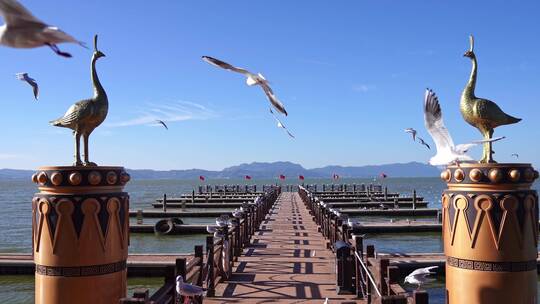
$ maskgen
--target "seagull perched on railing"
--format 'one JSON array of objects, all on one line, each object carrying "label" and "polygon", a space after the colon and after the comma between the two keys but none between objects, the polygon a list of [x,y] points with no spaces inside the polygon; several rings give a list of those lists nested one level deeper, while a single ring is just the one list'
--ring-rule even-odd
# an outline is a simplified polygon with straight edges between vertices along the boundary
[{"label": "seagull perched on railing", "polygon": [[17,79],[23,81],[27,82],[33,89],[33,93],[36,100],[38,100],[39,90],[39,88],[37,82],[26,73],[17,73],[16,76]]},{"label": "seagull perched on railing", "polygon": [[231,71],[235,72],[240,73],[247,77],[246,82],[248,86],[258,85],[262,88],[268,99],[274,108],[280,112],[287,116],[287,113],[284,107],[283,103],[280,102],[274,94],[267,81],[262,74],[256,74],[252,73],[245,69],[241,68],[235,67],[225,62],[218,59],[207,56],[202,56],[202,59],[212,65]]},{"label": "seagull perched on railing", "polygon": [[443,165],[447,165],[454,162],[472,161],[473,160],[470,156],[466,154],[469,149],[474,146],[480,144],[497,141],[506,138],[504,137],[500,137],[492,139],[475,141],[471,143],[455,145],[443,121],[441,108],[436,94],[431,89],[426,89],[424,101],[424,118],[426,128],[432,137],[437,149],[437,154],[430,159],[429,163],[434,166]]},{"label": "seagull perched on railing", "polygon": [[415,284],[418,285],[418,289],[419,289],[421,285],[429,281],[429,278],[426,277],[431,274],[435,274],[435,272],[430,272],[430,270],[437,268],[439,267],[437,266],[431,266],[429,267],[421,268],[417,269],[412,272],[406,277],[405,278],[404,282],[411,284]]},{"label": "seagull perched on railing", "polygon": [[67,42],[76,43],[84,47],[84,44],[56,27],[50,26],[45,23],[34,16],[22,5],[17,0],[0,0],[0,14],[3,17],[5,24],[0,27],[0,45],[3,45],[14,48],[34,48],[44,46],[48,46],[57,54],[64,57],[73,57],[69,53],[60,51],[57,44]]},{"label": "seagull perched on railing", "polygon": [[189,304],[191,299],[196,296],[202,296],[204,292],[204,290],[202,287],[183,282],[183,277],[180,275],[176,277],[176,290],[177,294],[178,294],[185,297],[184,304]]}]

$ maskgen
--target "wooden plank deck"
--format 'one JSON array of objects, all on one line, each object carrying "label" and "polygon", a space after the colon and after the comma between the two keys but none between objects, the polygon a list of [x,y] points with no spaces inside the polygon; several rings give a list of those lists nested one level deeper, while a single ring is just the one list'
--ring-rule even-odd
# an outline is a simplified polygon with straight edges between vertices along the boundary
[{"label": "wooden plank deck", "polygon": [[236,263],[230,278],[216,286],[216,298],[205,298],[205,303],[322,303],[328,297],[331,303],[362,303],[355,299],[353,295],[336,295],[335,286],[335,270],[334,255],[326,247],[326,242],[317,230],[317,226],[312,219],[297,193],[287,193],[282,194],[266,219],[253,237],[251,245],[247,247]]}]

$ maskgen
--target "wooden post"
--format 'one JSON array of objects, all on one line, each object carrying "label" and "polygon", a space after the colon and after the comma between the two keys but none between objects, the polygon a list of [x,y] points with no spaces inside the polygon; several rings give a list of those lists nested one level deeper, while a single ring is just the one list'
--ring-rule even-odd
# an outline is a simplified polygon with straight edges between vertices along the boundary
[{"label": "wooden post", "polygon": [[[363,282],[363,275],[362,268],[358,259],[355,254],[354,260],[355,262],[355,276],[356,280],[355,282],[356,290],[356,294],[358,298],[363,298],[365,295],[365,287],[362,282]],[[363,241],[362,236],[358,235],[354,235],[352,236],[354,247],[354,249],[358,255],[362,260],[363,257]]]},{"label": "wooden post", "polygon": [[369,258],[375,257],[375,250],[374,245],[367,245],[366,248],[366,256]]},{"label": "wooden post", "polygon": [[165,194],[163,194],[163,198],[162,203],[163,212],[166,212],[167,210],[167,195]]},{"label": "wooden post", "polygon": [[136,289],[133,294],[133,298],[140,299],[147,301],[149,298],[149,290],[147,289]]},{"label": "wooden post", "polygon": [[385,185],[384,190],[384,200],[387,201],[388,199],[388,189]]},{"label": "wooden post", "polygon": [[377,282],[379,286],[379,289],[382,295],[388,295],[388,287],[386,283],[385,276],[386,278],[387,269],[389,265],[389,260],[387,259],[378,259],[378,269],[379,273],[378,274],[379,282]]},{"label": "wooden post", "polygon": [[140,209],[138,209],[137,212],[137,223],[138,225],[142,225],[143,223],[143,211]]},{"label": "wooden post", "polygon": [[215,279],[214,274],[215,274],[214,263],[214,240],[213,236],[207,236],[206,239],[206,244],[207,266],[207,282],[206,280],[207,291],[206,296],[211,297],[215,296],[215,287],[214,283]]},{"label": "wooden post", "polygon": [[416,191],[414,188],[413,192],[413,196],[412,207],[414,211],[416,209],[416,205],[417,199]]},{"label": "wooden post", "polygon": [[193,283],[199,286],[202,286],[203,282],[203,275],[204,257],[203,246],[201,245],[195,245],[194,248],[194,256],[195,258],[199,258],[199,262],[197,263],[196,267],[199,267],[199,274],[197,278],[197,282]]},{"label": "wooden post", "polygon": [[429,302],[428,295],[427,291],[423,290],[416,290],[414,291],[413,292],[413,303],[416,304],[428,304]]}]

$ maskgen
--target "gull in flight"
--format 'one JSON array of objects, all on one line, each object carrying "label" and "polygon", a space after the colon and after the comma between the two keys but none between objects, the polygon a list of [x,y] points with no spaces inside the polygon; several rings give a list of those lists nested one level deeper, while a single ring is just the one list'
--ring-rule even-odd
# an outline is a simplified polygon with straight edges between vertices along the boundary
[{"label": "gull in flight", "polygon": [[426,89],[424,101],[424,114],[425,126],[432,137],[437,149],[437,154],[430,159],[429,163],[434,166],[447,165],[454,162],[472,161],[473,159],[465,153],[472,147],[487,142],[493,142],[506,138],[504,137],[500,137],[487,140],[480,140],[465,144],[454,145],[453,139],[450,135],[448,130],[444,124],[440,104],[436,95],[431,89]]},{"label": "gull in flight", "polygon": [[291,138],[295,138],[296,137],[292,134],[290,132],[283,124],[274,113],[270,107],[270,112],[276,121],[277,123],[277,127],[281,128],[286,131],[286,132]]},{"label": "gull in flight", "polygon": [[203,288],[202,287],[183,282],[183,277],[180,275],[176,277],[176,290],[177,294],[178,294],[185,297],[184,304],[189,304],[191,299],[196,296],[202,296],[204,292]]},{"label": "gull in flight", "polygon": [[519,159],[519,155],[517,153],[514,153],[510,155],[514,157],[517,159]]},{"label": "gull in flight", "polygon": [[207,56],[202,56],[203,60],[212,65],[231,71],[235,72],[240,73],[247,77],[246,82],[248,86],[258,85],[262,88],[268,99],[274,108],[278,111],[287,116],[287,113],[284,107],[283,103],[280,102],[274,94],[267,81],[261,73],[256,74],[252,73],[245,69],[241,68],[235,67],[227,63],[215,58]]},{"label": "gull in flight", "polygon": [[432,266],[428,267],[422,268],[417,269],[412,272],[406,277],[405,278],[404,282],[411,284],[415,284],[418,285],[418,290],[422,284],[426,283],[430,279],[426,277],[431,274],[435,274],[435,272],[431,272],[430,270],[437,268],[439,267],[437,266]]},{"label": "gull in flight", "polygon": [[407,128],[404,130],[406,133],[410,133],[412,136],[414,142],[416,140],[416,136],[417,132],[415,129],[411,128]]},{"label": "gull in flight", "polygon": [[36,100],[38,100],[39,92],[39,88],[37,83],[34,78],[29,77],[28,73],[17,73],[16,76],[19,80],[27,82],[33,89],[33,93]]},{"label": "gull in flight", "polygon": [[157,121],[155,122],[160,124],[168,130],[168,127],[164,121],[160,120],[155,120]]},{"label": "gull in flight", "polygon": [[417,137],[420,143],[421,144],[425,146],[429,149],[431,149],[429,145],[420,137]]},{"label": "gull in flight", "polygon": [[60,51],[57,44],[67,42],[76,43],[84,47],[83,43],[56,27],[50,26],[32,15],[29,11],[16,0],[0,0],[0,14],[3,17],[5,24],[0,27],[0,44],[14,48],[34,48],[44,46],[48,46],[57,54],[64,57],[73,57],[69,53]]}]

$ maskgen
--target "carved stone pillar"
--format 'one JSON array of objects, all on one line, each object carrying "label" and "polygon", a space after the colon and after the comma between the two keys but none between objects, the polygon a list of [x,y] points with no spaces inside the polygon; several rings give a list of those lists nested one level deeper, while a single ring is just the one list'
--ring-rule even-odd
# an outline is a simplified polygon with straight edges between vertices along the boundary
[{"label": "carved stone pillar", "polygon": [[533,182],[538,176],[538,172],[533,169],[530,164],[479,164],[475,163],[449,167],[441,173],[441,178],[448,183],[448,190],[444,191],[442,198],[443,216],[443,230],[444,250],[446,258],[446,280],[447,304],[475,303],[537,303],[537,265],[538,217],[538,196],[536,191],[530,189]]},{"label": "carved stone pillar", "polygon": [[32,202],[33,254],[36,266],[35,279],[35,303],[116,303],[118,299],[126,296],[127,280],[127,269],[126,262],[128,254],[129,234],[129,195],[122,190],[130,177],[122,167],[103,167],[41,167],[32,178],[38,185],[40,192],[35,195]]}]

